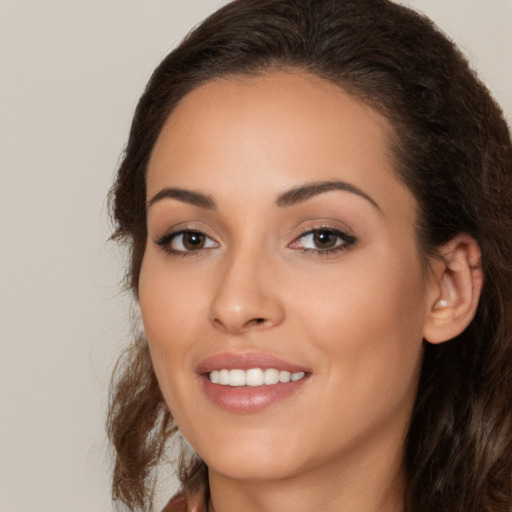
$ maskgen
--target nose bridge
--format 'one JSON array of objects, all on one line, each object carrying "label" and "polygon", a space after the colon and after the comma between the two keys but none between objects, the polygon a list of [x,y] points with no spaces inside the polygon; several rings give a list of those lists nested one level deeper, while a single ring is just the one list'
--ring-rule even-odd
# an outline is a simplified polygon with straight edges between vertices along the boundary
[{"label": "nose bridge", "polygon": [[264,247],[248,243],[240,243],[232,247],[224,263],[223,269],[218,277],[217,286],[212,300],[210,312],[210,319],[217,327],[230,332],[241,332],[254,328],[263,328],[279,324],[284,317],[284,309],[280,299],[275,279],[271,277],[276,275],[275,263]]}]

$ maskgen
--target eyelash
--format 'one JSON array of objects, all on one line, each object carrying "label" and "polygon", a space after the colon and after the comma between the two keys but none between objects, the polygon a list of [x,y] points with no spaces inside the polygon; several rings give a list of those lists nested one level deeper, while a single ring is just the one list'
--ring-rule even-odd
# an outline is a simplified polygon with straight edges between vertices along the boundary
[{"label": "eyelash", "polygon": [[[337,229],[325,226],[321,226],[301,233],[288,247],[294,248],[304,254],[319,256],[327,256],[339,252],[346,251],[357,243],[357,239],[347,233]],[[188,229],[178,231],[166,234],[159,238],[154,242],[166,252],[172,256],[188,257],[201,255],[203,252],[219,246],[219,244],[202,232],[198,230]],[[185,250],[175,249],[171,247],[171,243],[180,236],[195,234],[205,237],[204,238],[216,245],[208,247],[202,247],[197,249]],[[323,248],[292,247],[305,237],[317,235],[321,233],[325,233],[338,239],[337,244],[329,248]]]},{"label": "eyelash", "polygon": [[342,252],[348,250],[357,243],[357,239],[349,234],[338,229],[325,226],[321,226],[307,231],[299,235],[290,246],[291,247],[296,243],[308,236],[313,236],[321,233],[325,233],[335,237],[338,239],[337,245],[329,248],[297,248],[301,253],[318,256],[328,256],[334,253]]},{"label": "eyelash", "polygon": [[159,238],[154,242],[166,252],[172,256],[186,257],[191,256],[198,256],[205,251],[215,247],[203,247],[191,250],[181,250],[172,248],[171,244],[177,237],[189,234],[197,234],[214,243],[218,248],[218,243],[214,241],[204,233],[202,231],[191,229],[184,229],[179,231],[166,234]]}]

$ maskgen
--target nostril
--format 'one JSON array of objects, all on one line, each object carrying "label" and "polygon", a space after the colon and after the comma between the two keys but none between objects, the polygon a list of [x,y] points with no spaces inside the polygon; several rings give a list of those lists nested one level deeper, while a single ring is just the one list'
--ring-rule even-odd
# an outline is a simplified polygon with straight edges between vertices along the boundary
[{"label": "nostril", "polygon": [[265,323],[265,319],[263,318],[256,318],[249,321],[248,321],[246,325],[250,326],[251,325],[259,325]]},{"label": "nostril", "polygon": [[215,318],[212,320],[214,324],[218,327],[222,328],[223,326],[222,322],[219,319]]},{"label": "nostril", "polygon": [[[235,328],[235,330],[248,328],[263,325],[268,321],[264,318],[254,318]],[[218,318],[214,318],[212,321],[215,326],[219,328],[226,329],[231,328],[226,325]]]}]

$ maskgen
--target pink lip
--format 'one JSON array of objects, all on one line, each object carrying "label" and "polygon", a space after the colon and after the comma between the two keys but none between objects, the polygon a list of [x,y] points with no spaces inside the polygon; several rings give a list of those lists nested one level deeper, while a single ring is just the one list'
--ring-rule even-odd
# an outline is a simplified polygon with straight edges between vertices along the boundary
[{"label": "pink lip", "polygon": [[[250,353],[242,354],[222,353],[209,357],[200,363],[197,368],[202,388],[206,396],[215,404],[225,410],[238,413],[255,413],[296,394],[309,379],[311,370],[266,354]],[[248,387],[231,387],[212,383],[209,379],[208,373],[214,370],[227,369],[241,369],[246,370],[251,368],[274,368],[292,373],[304,371],[307,375],[302,379],[285,383],[280,383],[268,386]]]},{"label": "pink lip", "polygon": [[220,353],[209,357],[199,363],[196,369],[198,374],[203,374],[208,373],[214,370],[229,369],[240,369],[247,370],[253,368],[262,368],[260,369],[274,368],[292,373],[304,371],[306,373],[310,373],[310,369],[288,362],[271,355],[250,352],[248,353]]}]

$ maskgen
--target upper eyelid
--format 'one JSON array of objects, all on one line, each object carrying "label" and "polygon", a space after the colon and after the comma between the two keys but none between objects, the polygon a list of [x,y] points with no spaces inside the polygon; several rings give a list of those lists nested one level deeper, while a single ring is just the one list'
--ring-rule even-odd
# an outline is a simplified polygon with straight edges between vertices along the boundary
[{"label": "upper eyelid", "polygon": [[158,245],[163,245],[164,243],[168,243],[178,236],[183,235],[187,233],[197,233],[203,235],[207,238],[213,241],[217,244],[220,244],[216,239],[203,231],[203,230],[191,228],[182,228],[184,229],[172,230],[167,232],[161,236],[156,236],[155,243]]},{"label": "upper eyelid", "polygon": [[304,231],[300,234],[299,234],[297,238],[310,234],[321,231],[330,231],[334,233],[346,234],[346,235],[350,234],[347,231],[342,229],[328,226],[319,226],[321,227],[310,228]]},{"label": "upper eyelid", "polygon": [[[153,238],[158,239],[170,236],[176,236],[180,234],[191,232],[203,234],[208,237],[216,240],[217,237],[213,234],[212,229],[207,226],[202,222],[197,222],[180,222],[169,226],[165,229],[159,230],[161,229],[156,228],[152,230],[148,229],[149,232],[154,231],[155,234]],[[158,235],[159,231],[163,233],[162,235]]]},{"label": "upper eyelid", "polygon": [[346,224],[338,221],[321,220],[319,224],[313,221],[312,222],[302,223],[302,225],[309,224],[307,227],[301,227],[294,229],[290,235],[292,242],[308,234],[323,230],[336,232],[350,237],[355,238],[354,230]]},{"label": "upper eyelid", "polygon": [[356,241],[356,237],[350,233],[341,229],[324,226],[322,227],[309,229],[303,232],[294,238],[291,243],[294,243],[302,238],[321,231],[327,231],[331,232],[335,235],[342,239],[349,238]]}]

